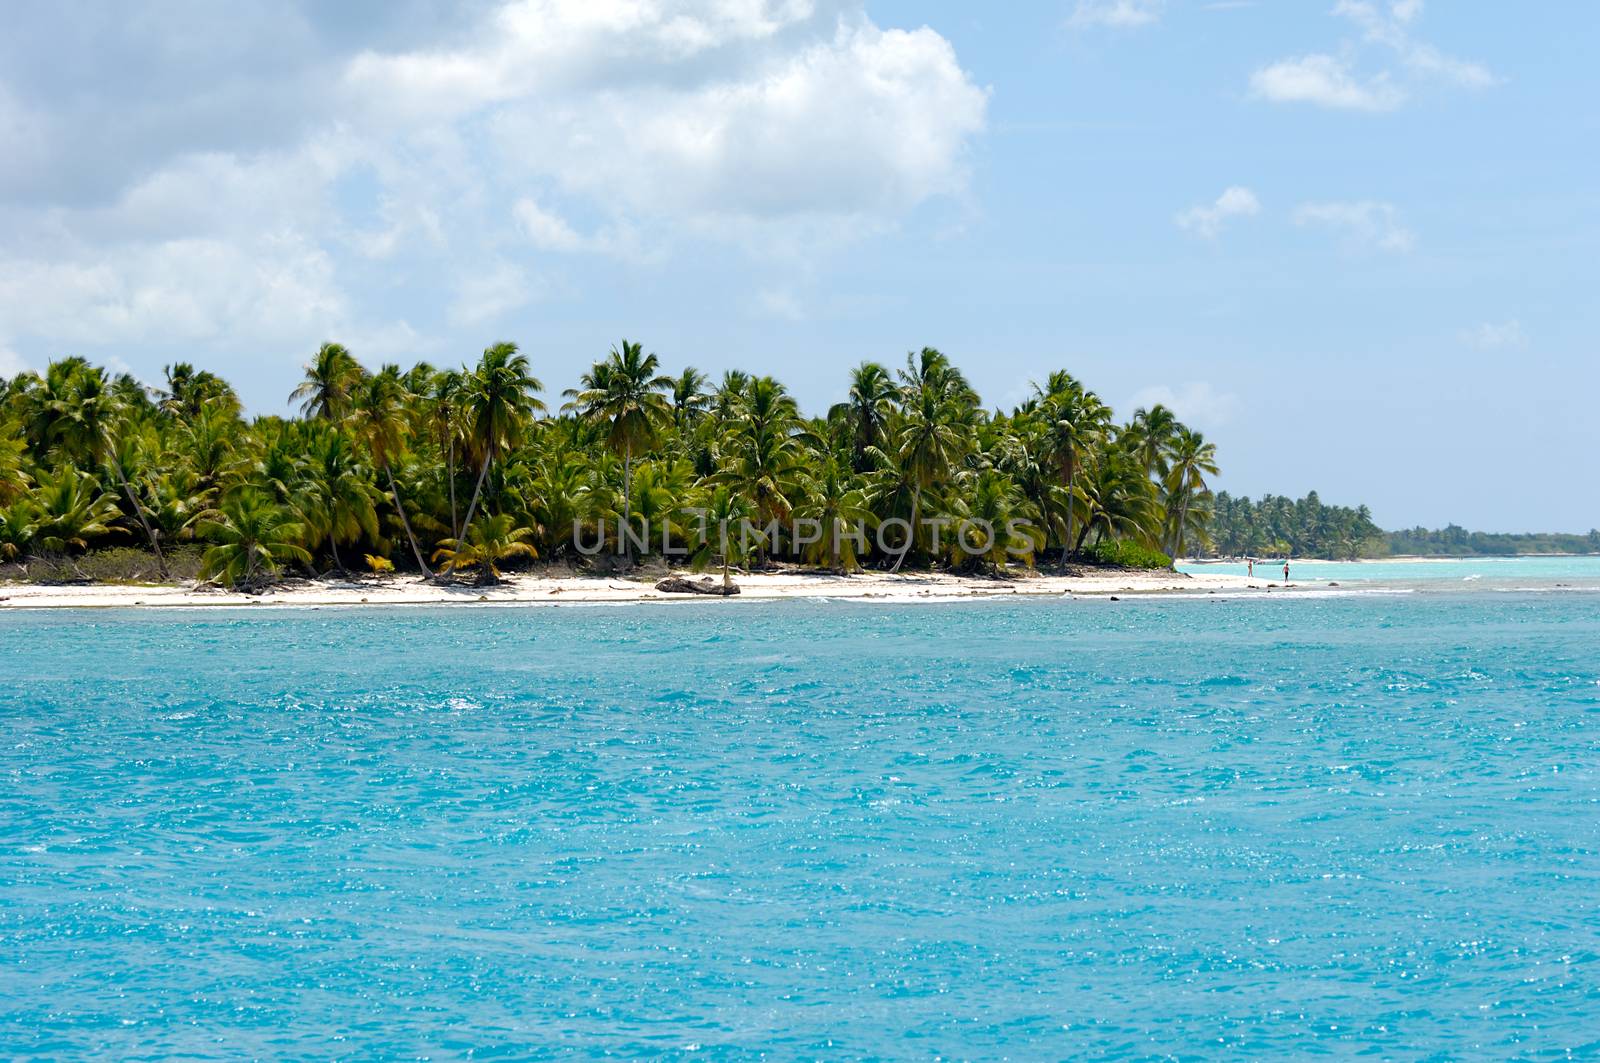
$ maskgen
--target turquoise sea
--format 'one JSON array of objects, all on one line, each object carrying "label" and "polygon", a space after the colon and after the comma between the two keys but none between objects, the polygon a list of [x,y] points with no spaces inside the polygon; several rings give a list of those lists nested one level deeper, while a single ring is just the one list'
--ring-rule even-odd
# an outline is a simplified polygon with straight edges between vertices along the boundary
[{"label": "turquoise sea", "polygon": [[1594,1058],[1600,1054],[1600,595],[1555,592],[1544,590],[902,605],[809,602],[517,609],[0,612],[0,1048],[9,1057],[511,1059],[532,1057],[859,1058]]},{"label": "turquoise sea", "polygon": [[[1290,579],[1297,584],[1337,581],[1341,586],[1379,588],[1390,590],[1420,589],[1434,592],[1450,590],[1483,591],[1600,590],[1600,555],[1581,556],[1533,556],[1500,558],[1410,559],[1345,562],[1291,560]],[[1179,569],[1193,573],[1247,574],[1247,565],[1233,562],[1213,563],[1180,563]],[[1282,561],[1258,561],[1254,575],[1263,582],[1282,581]]]}]

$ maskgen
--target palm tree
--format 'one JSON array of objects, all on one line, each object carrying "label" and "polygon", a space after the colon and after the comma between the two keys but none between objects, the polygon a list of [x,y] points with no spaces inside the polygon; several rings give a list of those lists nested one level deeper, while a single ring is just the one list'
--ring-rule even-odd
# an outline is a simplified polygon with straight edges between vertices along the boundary
[{"label": "palm tree", "polygon": [[305,365],[305,379],[290,393],[290,402],[300,402],[301,415],[335,421],[341,420],[349,411],[350,395],[362,372],[361,367],[346,348],[336,343],[324,343],[310,362]]},{"label": "palm tree", "polygon": [[[641,344],[622,339],[620,348],[613,348],[605,361],[598,363],[582,377],[580,388],[567,393],[572,401],[570,405],[587,417],[607,426],[607,446],[623,455],[624,520],[631,520],[632,458],[653,446],[660,423],[672,412],[661,390],[672,386],[672,379],[658,374],[659,360],[655,354],[644,355]],[[623,546],[626,555],[632,548],[625,535]]]},{"label": "palm tree", "polygon": [[921,516],[921,503],[925,492],[936,482],[946,480],[969,447],[969,419],[960,404],[963,388],[950,388],[948,379],[928,373],[928,360],[925,356],[918,384],[908,385],[907,407],[900,416],[897,434],[897,464],[904,469],[915,488],[911,493],[910,528],[905,546],[897,555],[892,571],[898,572],[916,542]]},{"label": "palm tree", "polygon": [[179,419],[195,417],[204,407],[225,408],[236,415],[242,407],[232,387],[210,371],[198,370],[189,362],[178,362],[163,368],[167,387],[157,392],[160,398],[159,409],[166,414]]},{"label": "palm tree", "polygon": [[341,430],[335,429],[324,433],[311,445],[309,495],[314,507],[300,506],[302,514],[310,509],[317,514],[316,529],[328,542],[336,569],[342,574],[347,571],[338,551],[340,542],[351,543],[364,534],[372,541],[379,535],[372,488],[347,435]]},{"label": "palm tree", "polygon": [[450,527],[452,536],[459,536],[456,490],[456,458],[457,448],[464,438],[463,431],[462,400],[466,383],[465,374],[455,370],[445,370],[433,376],[430,415],[432,431],[446,458],[446,479],[450,504]]},{"label": "palm tree", "polygon": [[866,494],[859,481],[837,457],[829,456],[815,473],[803,476],[801,483],[803,500],[795,512],[798,518],[814,522],[820,529],[821,538],[808,546],[808,558],[813,564],[824,560],[828,569],[849,572],[861,567],[855,546],[858,536],[872,520]]},{"label": "palm tree", "polygon": [[22,436],[9,434],[19,427],[8,423],[0,426],[0,432],[7,433],[0,436],[0,503],[8,503],[26,491],[32,480],[24,467],[24,458],[27,452],[27,440]]},{"label": "palm tree", "polygon": [[1130,539],[1155,547],[1160,545],[1163,513],[1153,485],[1146,474],[1141,458],[1136,452],[1121,446],[1113,446],[1102,451],[1088,464],[1078,490],[1085,512],[1085,519],[1073,548],[1080,551],[1089,535],[1095,534],[1099,540]]},{"label": "palm tree", "polygon": [[711,409],[714,416],[719,422],[728,422],[732,417],[734,412],[742,402],[750,380],[750,375],[738,369],[731,369],[724,372],[722,379],[712,395]]},{"label": "palm tree", "polygon": [[735,487],[752,505],[756,519],[764,525],[788,519],[792,510],[792,500],[798,490],[795,477],[799,470],[798,445],[795,436],[800,424],[798,406],[783,386],[771,377],[763,376],[750,380],[744,398],[736,413],[729,443],[732,459],[717,478]]},{"label": "palm tree", "polygon": [[476,369],[467,381],[465,391],[468,437],[480,460],[480,470],[462,527],[470,529],[490,467],[497,457],[521,445],[528,424],[536,413],[544,411],[546,405],[532,394],[543,389],[542,383],[531,374],[531,365],[514,343],[502,342],[485,349]]},{"label": "palm tree", "polygon": [[501,513],[486,516],[471,527],[465,539],[446,539],[435,552],[435,560],[445,559],[447,570],[478,566],[480,585],[498,584],[503,576],[495,563],[519,556],[537,558],[537,550],[528,540],[536,535],[535,529],[525,526],[517,526],[511,514]]},{"label": "palm tree", "polygon": [[691,570],[700,571],[720,560],[724,592],[732,588],[731,568],[748,557],[749,543],[745,534],[751,511],[745,499],[725,486],[718,486],[714,490],[701,516],[700,534],[697,547],[690,560]]},{"label": "palm tree", "polygon": [[51,396],[47,399],[49,418],[49,435],[78,468],[106,461],[149,542],[162,578],[166,575],[165,559],[149,521],[125,474],[124,456],[117,444],[115,433],[128,411],[128,403],[108,384],[103,370],[79,360],[70,359],[60,363],[64,371],[53,380]]},{"label": "palm tree", "polygon": [[405,393],[394,366],[386,366],[383,370],[362,380],[355,397],[352,420],[355,431],[366,447],[375,465],[384,473],[398,515],[417,564],[425,577],[432,575],[416,539],[391,464],[403,452],[408,424],[404,406]]},{"label": "palm tree", "polygon": [[1074,547],[1074,518],[1078,500],[1076,477],[1082,456],[1100,441],[1110,421],[1110,411],[1093,393],[1086,390],[1070,374],[1060,371],[1051,374],[1044,389],[1035,385],[1036,413],[1044,428],[1044,446],[1062,476],[1066,492],[1065,532],[1062,555],[1064,561]]},{"label": "palm tree", "polygon": [[688,432],[708,410],[711,400],[707,388],[708,378],[698,370],[687,366],[677,378],[667,378],[670,392],[673,424],[679,433]]},{"label": "palm tree", "polygon": [[57,554],[87,550],[90,540],[110,534],[121,514],[113,498],[101,490],[94,476],[66,465],[53,474],[41,474],[31,497],[32,520],[26,530],[28,539],[48,553]]},{"label": "palm tree", "polygon": [[1043,545],[1042,534],[1033,519],[1034,515],[1022,491],[1010,478],[994,470],[968,474],[956,510],[947,549],[952,562],[958,566],[973,567],[986,562],[994,573],[1004,573],[1014,556],[1031,565],[1033,554]]},{"label": "palm tree", "polygon": [[305,529],[290,509],[273,503],[267,495],[255,489],[244,489],[231,495],[199,522],[198,532],[217,543],[204,554],[200,576],[202,580],[217,580],[228,586],[255,589],[276,574],[281,564],[291,561],[310,563],[310,553],[300,545]]},{"label": "palm tree", "polygon": [[887,369],[878,363],[866,361],[851,370],[851,383],[848,400],[831,407],[828,418],[841,420],[850,426],[853,451],[852,466],[856,472],[864,472],[870,465],[867,455],[868,448],[883,446],[887,425],[892,412],[896,389]]},{"label": "palm tree", "polygon": [[1201,433],[1180,426],[1176,434],[1165,483],[1170,542],[1169,555],[1175,559],[1181,557],[1187,535],[1194,530],[1190,523],[1190,510],[1203,505],[1210,499],[1205,476],[1219,474],[1214,444],[1205,441]]},{"label": "palm tree", "polygon": [[1136,411],[1128,430],[1145,474],[1159,480],[1165,477],[1171,452],[1181,425],[1171,410],[1163,404],[1157,403],[1147,409],[1141,408]]}]

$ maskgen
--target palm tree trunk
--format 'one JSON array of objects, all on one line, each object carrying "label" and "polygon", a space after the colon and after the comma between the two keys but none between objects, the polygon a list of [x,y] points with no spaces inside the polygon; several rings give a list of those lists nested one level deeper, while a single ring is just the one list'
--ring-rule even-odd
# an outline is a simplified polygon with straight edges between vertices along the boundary
[{"label": "palm tree trunk", "polygon": [[492,453],[486,453],[485,459],[480,471],[465,519],[456,537],[458,540],[464,537],[470,525],[480,499],[483,487],[492,459]]},{"label": "palm tree trunk", "polygon": [[1187,493],[1180,504],[1178,520],[1176,524],[1174,536],[1172,559],[1174,563],[1178,560],[1178,555],[1182,548],[1188,502]]},{"label": "palm tree trunk", "polygon": [[337,546],[336,535],[330,534],[329,542],[335,564],[336,570],[342,574],[347,574],[347,570],[343,563],[338,551]]},{"label": "palm tree trunk", "polygon": [[905,559],[914,545],[916,527],[919,518],[920,488],[914,492],[910,526],[906,544],[904,548],[898,555],[891,572],[898,573]]},{"label": "palm tree trunk", "polygon": [[451,513],[452,538],[459,538],[461,533],[457,521],[456,475],[454,460],[454,437],[452,436],[447,447],[447,468],[449,483],[449,492]]},{"label": "palm tree trunk", "polygon": [[119,482],[149,541],[158,563],[158,571],[163,581],[169,576],[158,540],[145,514],[142,506],[133,493],[124,473],[119,460],[113,458],[111,463],[117,475]]},{"label": "palm tree trunk", "polygon": [[422,555],[409,522],[403,502],[399,493],[397,484],[387,460],[384,461],[384,470],[389,482],[396,507],[406,533],[415,558],[423,575],[430,578],[433,574]]},{"label": "palm tree trunk", "polygon": [[[631,534],[631,442],[625,447],[624,470],[624,511],[622,518]],[[622,543],[625,559],[631,559],[631,546],[629,534],[622,534]]]},{"label": "palm tree trunk", "polygon": [[1066,524],[1062,558],[1063,564],[1069,559],[1074,548],[1072,533],[1073,529],[1075,502],[1074,492],[1076,467],[1073,455],[1069,452],[1067,459],[1067,486],[1068,490]]}]

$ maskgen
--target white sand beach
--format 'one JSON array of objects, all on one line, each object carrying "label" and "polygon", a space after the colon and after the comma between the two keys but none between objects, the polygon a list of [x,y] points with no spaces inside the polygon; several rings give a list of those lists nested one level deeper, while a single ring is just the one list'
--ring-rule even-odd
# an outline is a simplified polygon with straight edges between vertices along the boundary
[{"label": "white sand beach", "polygon": [[1199,594],[1267,588],[1268,581],[1231,575],[1112,571],[1079,576],[1038,576],[1001,580],[926,573],[859,573],[848,576],[796,571],[737,575],[741,595],[727,599],[687,594],[669,594],[654,589],[658,574],[646,578],[509,575],[500,586],[441,585],[407,577],[361,577],[349,580],[296,581],[255,596],[195,585],[51,585],[0,582],[0,609],[76,607],[80,608],[169,607],[427,605],[578,605],[676,601],[734,605],[741,601],[821,598],[902,602],[944,601],[1021,596],[1102,596],[1178,592]]}]

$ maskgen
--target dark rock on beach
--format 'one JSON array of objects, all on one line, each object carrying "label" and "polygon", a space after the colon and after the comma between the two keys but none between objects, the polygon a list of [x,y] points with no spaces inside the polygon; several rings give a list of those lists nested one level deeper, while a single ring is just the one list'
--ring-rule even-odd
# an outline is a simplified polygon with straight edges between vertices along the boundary
[{"label": "dark rock on beach", "polygon": [[681,577],[667,577],[654,584],[656,589],[665,593],[713,595],[711,596],[727,596],[740,594],[740,588],[735,584],[725,585],[708,577],[703,577],[697,581]]}]

